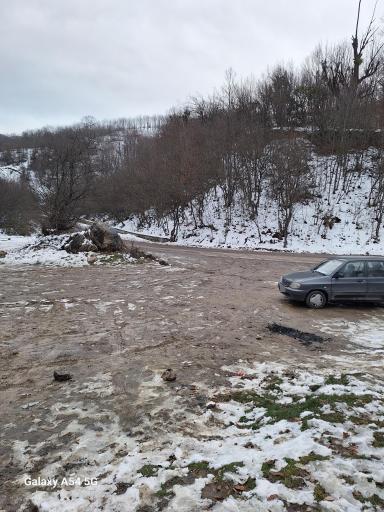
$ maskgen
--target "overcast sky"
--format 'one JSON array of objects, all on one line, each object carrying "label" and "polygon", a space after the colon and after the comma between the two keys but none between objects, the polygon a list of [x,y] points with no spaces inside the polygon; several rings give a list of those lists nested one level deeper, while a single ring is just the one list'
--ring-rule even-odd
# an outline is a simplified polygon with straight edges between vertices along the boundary
[{"label": "overcast sky", "polygon": [[[239,77],[259,76],[275,63],[288,62],[300,64],[319,42],[335,42],[350,37],[353,31],[358,0],[0,0],[0,133],[20,132],[25,129],[76,122],[87,114],[102,119],[164,113],[173,105],[179,105],[190,96],[199,93],[208,94],[221,85],[226,69],[232,67]],[[371,13],[375,0],[363,0],[362,27]],[[383,17],[384,0],[379,0],[377,18]]]}]

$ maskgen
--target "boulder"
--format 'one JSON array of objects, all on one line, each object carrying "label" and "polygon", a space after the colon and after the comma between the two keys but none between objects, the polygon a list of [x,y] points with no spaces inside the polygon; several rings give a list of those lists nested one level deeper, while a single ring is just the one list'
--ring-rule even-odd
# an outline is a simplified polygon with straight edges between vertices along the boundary
[{"label": "boulder", "polygon": [[70,237],[63,246],[63,249],[70,253],[89,252],[124,252],[125,249],[124,242],[115,230],[101,223],[95,223],[91,225],[90,229],[82,233],[76,233],[70,236]]},{"label": "boulder", "polygon": [[108,252],[122,252],[125,248],[124,243],[117,231],[101,223],[95,223],[90,226],[89,232],[89,238],[99,251]]},{"label": "boulder", "polygon": [[3,250],[0,250],[0,258],[5,258],[7,254],[7,252]]},{"label": "boulder", "polygon": [[89,237],[89,232],[83,233],[76,233],[70,237],[68,241],[64,244],[63,248],[69,253],[90,252],[94,252],[99,251],[95,244],[93,244]]},{"label": "boulder", "polygon": [[162,373],[161,377],[164,381],[168,382],[172,382],[176,380],[176,373],[171,369],[167,369]]},{"label": "boulder", "polygon": [[85,235],[81,233],[74,233],[76,234],[72,235],[66,243],[64,247],[67,252],[72,253],[77,253],[83,250],[83,248],[82,247],[85,241]]}]

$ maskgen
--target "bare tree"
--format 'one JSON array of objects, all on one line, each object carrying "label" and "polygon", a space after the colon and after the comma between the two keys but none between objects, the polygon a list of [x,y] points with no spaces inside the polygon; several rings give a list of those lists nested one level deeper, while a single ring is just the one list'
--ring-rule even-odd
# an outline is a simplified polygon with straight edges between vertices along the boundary
[{"label": "bare tree", "polygon": [[376,35],[378,28],[375,24],[375,15],[377,3],[376,3],[368,26],[364,33],[359,38],[359,26],[362,0],[359,0],[355,32],[352,37],[353,59],[352,84],[353,88],[357,89],[359,85],[368,80],[374,78],[382,65],[383,54],[382,56],[384,43],[377,41]]},{"label": "bare tree", "polygon": [[373,207],[375,215],[374,222],[374,226],[373,239],[378,242],[380,241],[380,231],[382,227],[384,218],[384,155],[382,150],[380,150],[376,162],[373,168],[373,173],[372,177],[371,190],[369,200],[369,206]]},{"label": "bare tree", "polygon": [[0,229],[4,230],[6,233],[13,234],[25,235],[29,234],[37,224],[39,220],[38,206],[36,197],[30,188],[28,183],[22,176],[20,181],[8,181],[0,179]]},{"label": "bare tree", "polygon": [[309,155],[308,150],[304,141],[297,139],[287,140],[278,140],[271,144],[270,161],[269,188],[269,196],[277,202],[279,231],[284,241],[284,247],[287,247],[289,230],[296,206],[301,203],[305,203],[312,198],[312,189],[314,185],[310,176],[308,163]]},{"label": "bare tree", "polygon": [[46,228],[59,232],[65,230],[74,225],[81,213],[81,206],[90,189],[95,171],[92,160],[95,150],[95,137],[91,125],[63,129],[56,132],[47,132],[44,146],[34,152],[31,165],[37,179],[36,189],[39,195]]}]

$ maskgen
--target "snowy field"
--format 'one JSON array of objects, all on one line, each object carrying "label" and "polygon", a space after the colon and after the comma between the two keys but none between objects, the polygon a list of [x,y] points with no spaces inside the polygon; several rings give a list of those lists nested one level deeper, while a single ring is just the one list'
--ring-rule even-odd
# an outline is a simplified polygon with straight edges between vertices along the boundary
[{"label": "snowy field", "polygon": [[70,266],[80,266],[87,265],[87,255],[83,253],[75,254],[70,254],[61,248],[67,236],[44,237],[38,236],[10,236],[0,233],[0,250],[7,252],[6,256],[0,259],[0,264],[17,265],[47,265]]},{"label": "snowy field", "polygon": [[23,248],[32,243],[36,240],[36,236],[26,236],[8,235],[0,231],[0,250],[7,251],[5,252],[17,251]]},{"label": "snowy field", "polygon": [[[27,236],[22,236],[8,235],[0,232],[0,251],[4,251],[7,253],[5,257],[0,259],[0,264],[17,265],[38,265],[61,266],[71,267],[89,265],[88,256],[95,253],[86,253],[70,254],[62,248],[69,235],[49,236],[44,237],[39,235]],[[110,256],[108,262],[108,255],[97,257],[96,263],[118,263],[117,259]],[[143,241],[140,238],[127,234],[120,237],[125,241],[132,242]],[[121,255],[119,262],[122,263],[127,262],[131,263],[135,261],[127,255]]]},{"label": "snowy field", "polygon": [[[32,494],[32,501],[43,511],[56,511],[59,503],[62,512],[105,510],[112,512],[135,512],[147,506],[174,512],[209,511],[224,512],[285,511],[289,503],[292,510],[315,510],[343,511],[382,510],[384,506],[384,424],[383,383],[373,381],[356,372],[332,374],[306,366],[294,368],[272,363],[251,365],[240,362],[234,366],[223,368],[229,384],[211,391],[211,400],[200,415],[185,413],[182,420],[171,421],[168,432],[157,438],[155,446],[142,435],[128,435],[124,433],[116,416],[106,418],[102,412],[88,407],[84,409],[81,402],[58,404],[51,410],[51,421],[54,426],[63,415],[76,416],[64,433],[76,439],[59,462],[53,461],[38,472],[42,479],[57,474],[59,483],[62,468],[87,458],[87,477],[97,479],[97,486],[75,486],[58,484],[58,488],[41,489]],[[80,390],[86,396],[96,392],[107,399],[113,392],[113,385],[108,375],[98,375]],[[25,465],[26,471],[23,480],[31,477],[28,469],[38,462],[40,445],[26,447],[19,443],[15,448],[16,455]],[[141,384],[146,393],[158,393],[168,403],[171,392],[157,374],[152,379]],[[95,422],[95,431],[84,431],[80,420],[91,415]],[[172,406],[177,410],[179,404],[175,401]],[[56,440],[54,435],[47,442]]]}]

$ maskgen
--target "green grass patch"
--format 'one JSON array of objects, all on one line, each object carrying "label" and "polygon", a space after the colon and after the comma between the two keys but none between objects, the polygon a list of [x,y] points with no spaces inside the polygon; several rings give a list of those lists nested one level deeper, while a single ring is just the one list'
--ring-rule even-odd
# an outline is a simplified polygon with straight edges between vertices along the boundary
[{"label": "green grass patch", "polygon": [[246,482],[243,484],[245,488],[245,492],[248,492],[252,490],[256,487],[256,480],[253,478],[248,478]]},{"label": "green grass patch", "polygon": [[[301,457],[297,460],[286,458],[286,466],[277,471],[275,468],[275,461],[273,460],[267,461],[262,464],[261,471],[264,477],[272,482],[279,482],[283,484],[288,488],[295,489],[300,489],[306,486],[305,478],[309,476],[310,474],[303,466],[311,462],[325,460],[329,459],[329,457],[320,455],[313,452],[308,453],[310,454]],[[319,485],[315,489],[315,498],[321,496],[321,486]]]},{"label": "green grass patch", "polygon": [[206,461],[201,461],[197,462],[189,463],[188,467],[189,473],[193,475],[196,478],[201,478],[206,477],[209,473],[213,472],[210,470],[209,463]]},{"label": "green grass patch", "polygon": [[156,492],[156,496],[160,498],[170,498],[174,496],[173,487],[175,485],[184,485],[188,484],[183,477],[180,477],[176,476],[165,482],[161,484],[161,488],[160,490]]},{"label": "green grass patch", "polygon": [[[169,501],[174,495],[173,487],[176,485],[190,485],[198,478],[203,478],[210,474],[214,475],[213,481],[205,487],[210,488],[215,485],[223,489],[226,495],[236,495],[240,492],[246,492],[253,490],[256,486],[256,480],[249,477],[245,483],[238,486],[242,488],[239,490],[232,482],[225,479],[225,473],[236,473],[238,468],[244,466],[243,462],[235,462],[228,464],[216,469],[210,467],[207,461],[192,462],[188,466],[188,475],[174,477],[162,484],[160,490],[156,492],[156,497]],[[145,466],[144,472],[148,475],[151,470],[149,466]],[[157,468],[155,465],[153,468]]]},{"label": "green grass patch", "polygon": [[343,475],[345,474],[341,475],[340,474],[340,478],[342,478],[346,483],[350,485],[354,485],[354,480],[351,476],[347,475]]},{"label": "green grass patch", "polygon": [[[281,404],[276,402],[276,397],[268,394],[263,396],[251,391],[238,391],[228,395],[217,397],[219,400],[226,401],[234,400],[240,403],[253,403],[256,407],[266,408],[266,415],[270,417],[275,421],[296,419],[305,411],[310,411],[321,417],[327,416],[320,409],[325,405],[333,405],[338,403],[345,404],[350,407],[361,406],[370,402],[373,400],[372,395],[365,395],[345,394],[341,395],[333,394],[323,394],[307,396],[304,401],[300,402],[296,401],[289,404]],[[342,419],[338,413],[334,413],[333,420]]]},{"label": "green grass patch", "polygon": [[350,421],[356,425],[368,425],[373,423],[373,422],[372,418],[366,415],[362,416],[358,416],[352,415],[353,416],[349,416],[348,419]]},{"label": "green grass patch", "polygon": [[149,464],[147,464],[138,470],[138,473],[140,473],[145,477],[151,477],[156,475],[160,466],[153,465]]},{"label": "green grass patch", "polygon": [[302,421],[300,429],[302,431],[309,430],[307,429],[311,428],[308,422],[309,420],[313,418],[313,416],[309,416],[311,417],[306,417],[302,419]]},{"label": "green grass patch", "polygon": [[375,432],[374,431],[373,436],[374,440],[372,444],[373,447],[378,448],[384,448],[384,432],[377,432],[379,431]]},{"label": "green grass patch", "polygon": [[264,389],[270,391],[276,391],[280,390],[280,386],[283,382],[282,378],[276,375],[271,374],[266,377],[265,378],[263,382],[265,383]]},{"label": "green grass patch", "polygon": [[368,498],[368,501],[375,507],[380,507],[381,511],[382,510],[384,509],[384,499],[380,498],[377,494],[375,494]]},{"label": "green grass patch", "polygon": [[197,462],[193,462],[188,465],[189,474],[193,475],[196,478],[200,478],[205,477],[209,474],[213,474],[216,481],[220,481],[224,480],[225,473],[236,473],[238,468],[244,466],[244,462],[234,462],[227,464],[215,469],[209,466],[209,463],[206,461],[201,461]]},{"label": "green grass patch", "polygon": [[316,502],[320,502],[320,501],[324,500],[327,495],[325,490],[318,482],[315,486],[314,491],[314,498]]},{"label": "green grass patch", "polygon": [[272,469],[269,461],[263,470],[263,466],[262,469],[263,475],[272,482],[279,482],[283,484],[288,488],[293,489],[299,489],[303,488],[306,484],[304,478],[310,476],[307,470],[299,466],[299,461],[293,460],[295,459],[285,458],[286,465],[278,471]]},{"label": "green grass patch", "polygon": [[372,494],[374,495],[368,497],[364,497],[361,492],[357,491],[353,491],[353,497],[360,502],[364,504],[370,503],[373,506],[378,510],[383,510],[384,506],[384,500],[377,495],[378,494]]},{"label": "green grass patch", "polygon": [[217,469],[212,471],[213,472],[214,472],[217,479],[220,480],[224,480],[224,474],[227,473],[236,473],[238,468],[244,466],[244,462],[234,462],[225,465]]},{"label": "green grass patch", "polygon": [[345,386],[349,384],[349,378],[347,374],[341,374],[341,376],[339,377],[332,376],[328,376],[324,383],[327,385],[343,385]]},{"label": "green grass patch", "polygon": [[161,488],[160,490],[156,492],[156,496],[160,498],[171,497],[172,497],[174,493],[173,494],[172,488],[167,485],[168,482],[161,484]]},{"label": "green grass patch", "polygon": [[321,419],[330,423],[344,423],[346,419],[345,415],[343,413],[339,412],[334,412],[330,413],[324,414],[321,415]]},{"label": "green grass patch", "polygon": [[270,472],[274,467],[275,465],[275,461],[273,460],[271,461],[267,461],[262,464],[261,470],[264,477],[264,478],[268,478],[268,476]]},{"label": "green grass patch", "polygon": [[311,452],[307,455],[303,456],[299,458],[299,463],[305,465],[309,463],[309,462],[318,461],[328,460],[329,458],[329,456],[324,456],[317,454],[313,452]]}]

